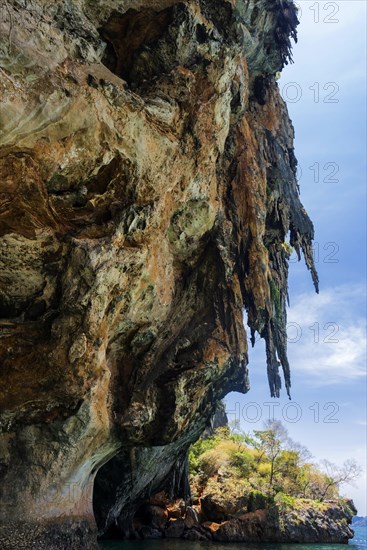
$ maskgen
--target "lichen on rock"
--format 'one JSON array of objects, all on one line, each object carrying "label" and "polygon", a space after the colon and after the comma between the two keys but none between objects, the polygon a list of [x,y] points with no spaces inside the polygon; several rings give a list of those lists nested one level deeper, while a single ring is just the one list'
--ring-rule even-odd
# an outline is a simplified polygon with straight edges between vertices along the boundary
[{"label": "lichen on rock", "polygon": [[[9,548],[9,530],[28,533],[29,545],[52,532],[56,549],[65,544],[54,534],[66,524],[76,526],[72,546],[78,548],[76,531],[88,533],[96,515],[101,532],[120,520],[124,526],[142,494],[161,485],[179,488],[188,445],[203,431],[218,402],[228,391],[248,392],[248,351],[242,311],[246,308],[252,336],[256,331],[266,340],[270,391],[276,397],[280,390],[279,362],[283,367],[287,392],[291,388],[285,336],[288,260],[285,240],[303,255],[317,285],[311,247],[313,227],[299,200],[291,123],[274,77],[290,57],[290,37],[296,38],[297,12],[291,0],[185,0],[89,0],[57,2],[6,0],[0,23],[0,170],[1,176],[0,241],[0,426],[0,547]],[[123,464],[129,479],[139,479],[140,454],[153,464],[124,501],[127,482],[117,466]],[[102,487],[112,487],[112,501],[91,501]],[[136,464],[130,459],[135,448]]]}]

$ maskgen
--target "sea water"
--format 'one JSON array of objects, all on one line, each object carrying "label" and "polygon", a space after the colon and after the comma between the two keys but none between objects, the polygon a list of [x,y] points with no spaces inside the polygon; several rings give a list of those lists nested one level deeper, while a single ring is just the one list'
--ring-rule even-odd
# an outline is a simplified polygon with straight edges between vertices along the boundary
[{"label": "sea water", "polygon": [[[224,543],[202,542],[194,542],[182,540],[163,539],[159,540],[131,541],[103,541],[103,547],[107,550],[204,550],[300,550],[345,550],[347,546],[339,544],[278,544],[264,543],[260,544],[244,543]],[[348,550],[367,550],[367,533],[365,528],[355,528],[355,538],[349,542]]]}]

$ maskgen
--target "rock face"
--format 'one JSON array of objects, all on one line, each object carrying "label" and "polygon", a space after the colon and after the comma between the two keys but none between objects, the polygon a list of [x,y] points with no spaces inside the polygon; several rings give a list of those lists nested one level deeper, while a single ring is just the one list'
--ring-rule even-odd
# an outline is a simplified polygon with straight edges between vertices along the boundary
[{"label": "rock face", "polygon": [[213,540],[224,542],[274,542],[297,543],[333,543],[348,544],[349,539],[353,538],[353,532],[349,526],[356,511],[352,501],[321,504],[308,501],[296,509],[281,509],[274,507],[268,510],[260,510],[240,516],[218,525],[212,530]]},{"label": "rock face", "polygon": [[145,494],[163,487],[185,497],[185,456],[188,445],[203,431],[219,399],[232,390],[247,392],[247,343],[242,310],[246,308],[253,338],[257,331],[266,341],[270,392],[278,396],[280,388],[279,364],[283,367],[286,390],[291,387],[285,333],[289,246],[302,253],[318,287],[311,251],[313,227],[299,200],[293,146],[293,129],[274,77],[290,57],[290,36],[296,37],[296,9],[290,0],[62,0],[6,0],[1,8],[0,29],[0,233],[0,548],[92,548],[96,517],[101,533],[116,525],[128,532],[132,514]]},{"label": "rock face", "polygon": [[[261,543],[265,542],[286,543],[317,543],[348,544],[349,539],[353,538],[354,533],[350,526],[353,517],[357,512],[352,500],[340,499],[323,502],[306,499],[289,498],[289,502],[285,503],[284,500],[276,501],[264,508],[257,507],[252,513],[248,511],[248,503],[228,502],[226,507],[223,507],[219,516],[214,498],[210,507],[202,497],[196,505],[185,507],[182,501],[171,502],[161,493],[150,498],[140,509],[133,523],[134,537],[146,539],[161,538],[180,538],[197,541]],[[179,517],[173,512],[180,508]]]}]

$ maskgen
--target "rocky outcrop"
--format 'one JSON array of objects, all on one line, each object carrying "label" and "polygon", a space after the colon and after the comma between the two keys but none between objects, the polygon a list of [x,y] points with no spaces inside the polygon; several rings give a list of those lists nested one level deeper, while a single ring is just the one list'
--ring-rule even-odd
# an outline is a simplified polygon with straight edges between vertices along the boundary
[{"label": "rocky outcrop", "polygon": [[[289,502],[280,500],[265,508],[259,508],[252,512],[246,511],[246,505],[232,502],[222,509],[218,518],[218,508],[214,498],[210,506],[201,498],[198,505],[185,507],[176,502],[176,508],[181,508],[181,515],[175,518],[170,513],[175,507],[159,495],[159,506],[154,507],[160,509],[159,518],[164,518],[159,524],[147,513],[134,521],[134,536],[142,539],[159,538],[182,538],[187,540],[223,542],[243,542],[260,543],[264,542],[293,543],[325,543],[346,544],[355,535],[350,527],[353,517],[357,512],[351,500],[339,500],[323,502],[288,497]],[[153,508],[152,505],[145,505],[145,510]]]},{"label": "rocky outcrop", "polygon": [[296,37],[296,9],[290,0],[153,0],[64,0],[60,2],[5,0],[0,17],[0,175],[0,365],[0,547],[23,547],[84,548],[93,535],[95,515],[101,533],[120,525],[122,530],[131,529],[131,516],[148,493],[164,488],[185,496],[185,456],[188,445],[203,431],[218,402],[229,390],[248,391],[247,343],[242,310],[246,308],[253,340],[256,330],[266,341],[270,390],[272,395],[280,394],[279,365],[283,367],[286,390],[291,390],[285,332],[289,246],[302,251],[317,287],[311,249],[313,227],[298,197],[292,127],[274,77],[290,57],[290,36]]},{"label": "rocky outcrop", "polygon": [[356,511],[351,501],[346,502],[318,503],[310,501],[297,501],[295,508],[289,507],[283,509],[279,505],[266,510],[261,510],[243,515],[211,528],[213,540],[224,542],[274,542],[297,543],[334,543],[347,544],[354,535],[353,531],[349,526]]}]

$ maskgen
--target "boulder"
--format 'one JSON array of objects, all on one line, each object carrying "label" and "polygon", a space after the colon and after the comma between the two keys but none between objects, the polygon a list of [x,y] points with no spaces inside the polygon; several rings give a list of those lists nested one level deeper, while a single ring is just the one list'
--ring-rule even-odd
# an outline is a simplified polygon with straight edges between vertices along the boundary
[{"label": "boulder", "polygon": [[213,522],[207,521],[202,524],[202,527],[205,529],[212,535],[219,529],[221,524]]},{"label": "boulder", "polygon": [[150,526],[143,526],[140,530],[139,532],[141,535],[143,539],[158,539],[162,538],[163,535],[161,531]]},{"label": "boulder", "polygon": [[165,508],[170,504],[170,500],[167,495],[165,491],[160,491],[160,492],[153,495],[149,498],[149,503],[152,505],[159,506],[163,508]]},{"label": "boulder", "polygon": [[176,518],[181,518],[184,513],[185,507],[185,503],[181,500],[176,500],[178,501],[174,501],[167,505],[168,517],[171,518],[178,519]]},{"label": "boulder", "polygon": [[184,532],[185,528],[185,524],[184,519],[180,518],[178,519],[171,519],[168,526],[165,531],[165,537],[168,538],[181,538]]},{"label": "boulder", "polygon": [[201,511],[206,520],[219,523],[227,520],[244,511],[246,507],[246,499],[242,497],[227,497],[220,494],[208,494],[200,499],[200,503]]},{"label": "boulder", "polygon": [[194,527],[195,526],[199,525],[199,517],[197,512],[193,507],[189,506],[188,506],[186,510],[185,517],[184,519],[186,528],[190,529]]},{"label": "boulder", "polygon": [[164,528],[168,520],[168,513],[167,509],[161,507],[156,505],[149,505],[146,510],[146,514],[149,519],[149,523],[152,527],[157,529]]},{"label": "boulder", "polygon": [[183,537],[185,540],[194,541],[206,541],[211,540],[211,535],[203,530],[202,530],[195,528],[191,528],[193,529],[190,529],[184,533]]}]

